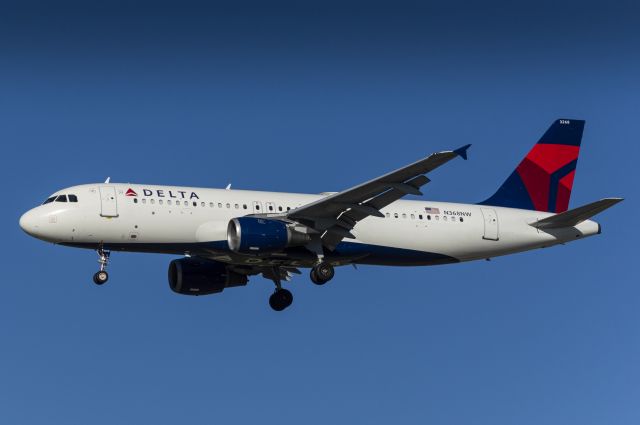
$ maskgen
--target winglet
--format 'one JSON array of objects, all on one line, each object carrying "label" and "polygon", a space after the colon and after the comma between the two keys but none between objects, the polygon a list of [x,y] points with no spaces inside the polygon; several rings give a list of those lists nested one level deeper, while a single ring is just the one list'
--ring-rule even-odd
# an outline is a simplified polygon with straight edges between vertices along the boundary
[{"label": "winglet", "polygon": [[468,144],[466,145],[461,147],[453,151],[455,153],[461,157],[465,160],[467,160],[467,151],[471,145],[472,144]]}]

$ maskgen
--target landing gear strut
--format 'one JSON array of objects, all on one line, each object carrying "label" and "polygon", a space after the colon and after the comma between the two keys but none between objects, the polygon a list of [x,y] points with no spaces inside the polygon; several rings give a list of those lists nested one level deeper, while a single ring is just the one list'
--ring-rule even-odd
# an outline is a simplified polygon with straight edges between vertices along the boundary
[{"label": "landing gear strut", "polygon": [[331,280],[334,276],[335,272],[334,267],[330,264],[326,262],[321,262],[315,266],[311,269],[310,276],[312,282],[318,285],[322,285],[326,283]]},{"label": "landing gear strut", "polygon": [[282,288],[281,283],[281,271],[279,267],[273,267],[271,272],[272,276],[271,276],[276,288],[274,292],[269,299],[269,304],[273,310],[277,311],[281,311],[285,309],[291,305],[293,301],[293,295],[289,290]]},{"label": "landing gear strut", "polygon": [[110,255],[110,251],[104,250],[101,245],[96,251],[99,257],[98,261],[100,265],[100,270],[93,275],[93,280],[95,284],[100,285],[106,283],[109,277],[105,267],[107,267]]}]

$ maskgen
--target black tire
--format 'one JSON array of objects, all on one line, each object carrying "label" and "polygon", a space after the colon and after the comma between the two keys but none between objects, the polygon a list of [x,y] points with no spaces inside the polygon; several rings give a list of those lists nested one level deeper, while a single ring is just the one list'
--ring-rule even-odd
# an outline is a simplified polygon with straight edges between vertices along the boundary
[{"label": "black tire", "polygon": [[329,281],[334,277],[335,273],[334,267],[330,263],[322,262],[314,267],[312,271],[315,275],[316,279],[323,284]]},{"label": "black tire", "polygon": [[288,290],[286,289],[281,289],[279,292],[282,299],[286,306],[285,308],[290,306],[291,305],[293,301],[293,297],[292,293]]},{"label": "black tire", "polygon": [[107,282],[109,277],[107,272],[105,271],[97,271],[93,276],[93,280],[96,285],[101,285]]},{"label": "black tire", "polygon": [[319,279],[315,270],[315,268],[312,268],[310,272],[310,278],[313,283],[320,286],[321,285],[323,285],[327,282],[325,281],[319,280]]},{"label": "black tire", "polygon": [[269,303],[272,309],[276,311],[281,311],[288,307],[292,304],[293,300],[293,296],[291,292],[285,289],[276,290],[269,298]]}]

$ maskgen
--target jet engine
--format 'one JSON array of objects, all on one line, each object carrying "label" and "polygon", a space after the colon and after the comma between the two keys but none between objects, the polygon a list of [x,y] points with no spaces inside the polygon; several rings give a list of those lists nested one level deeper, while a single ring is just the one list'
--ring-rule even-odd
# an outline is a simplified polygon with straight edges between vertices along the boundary
[{"label": "jet engine", "polygon": [[227,238],[230,249],[235,252],[245,254],[259,254],[279,251],[285,248],[306,245],[310,240],[310,235],[296,228],[294,224],[289,223],[279,220],[254,217],[239,217],[231,220],[228,225]]},{"label": "jet engine", "polygon": [[171,261],[168,271],[168,277],[170,288],[177,293],[187,295],[205,295],[222,292],[226,287],[242,286],[247,284],[248,280],[247,276],[231,271],[227,265],[216,261],[194,258],[184,258]]}]

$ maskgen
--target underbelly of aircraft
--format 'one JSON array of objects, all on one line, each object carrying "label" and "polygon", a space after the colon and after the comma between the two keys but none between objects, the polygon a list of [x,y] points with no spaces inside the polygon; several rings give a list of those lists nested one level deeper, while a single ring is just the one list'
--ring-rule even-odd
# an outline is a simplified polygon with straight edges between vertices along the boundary
[{"label": "underbelly of aircraft", "polygon": [[[106,250],[129,252],[160,253],[178,255],[186,255],[203,257],[230,264],[262,266],[276,265],[294,267],[312,267],[318,262],[315,254],[304,248],[290,248],[280,252],[255,256],[238,254],[230,251],[226,241],[212,241],[214,242],[188,243],[106,243],[101,247]],[[442,254],[430,252],[384,246],[342,241],[333,252],[327,252],[324,259],[337,265],[352,264],[386,265],[391,266],[414,266],[448,264],[460,262],[456,258]],[[65,242],[60,245],[91,249],[98,249],[98,243],[83,243]]]}]

